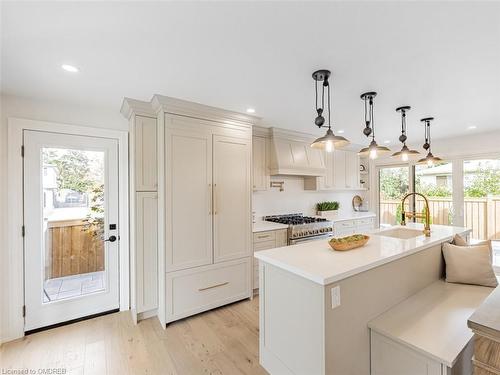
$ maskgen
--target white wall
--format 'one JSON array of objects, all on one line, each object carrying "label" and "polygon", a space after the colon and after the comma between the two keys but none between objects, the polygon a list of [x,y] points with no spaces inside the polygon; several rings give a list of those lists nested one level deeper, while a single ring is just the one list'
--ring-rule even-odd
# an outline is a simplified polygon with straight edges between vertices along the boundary
[{"label": "white wall", "polygon": [[315,214],[315,207],[316,203],[324,201],[339,201],[341,211],[352,211],[352,199],[354,195],[364,196],[365,191],[333,192],[327,192],[305,191],[303,187],[303,178],[291,176],[272,176],[270,181],[284,181],[284,191],[280,193],[279,188],[270,188],[266,191],[253,192],[253,210],[257,218],[267,215],[295,213],[302,213],[309,215]]},{"label": "white wall", "polygon": [[128,130],[128,123],[119,113],[120,108],[90,108],[73,104],[45,101],[33,100],[25,98],[3,95],[0,98],[0,225],[0,332],[0,342],[8,339],[6,327],[8,327],[7,314],[7,308],[9,304],[9,276],[7,240],[7,226],[9,214],[7,210],[8,197],[7,192],[7,154],[8,150],[7,133],[7,118],[14,117],[62,123],[120,130]]}]

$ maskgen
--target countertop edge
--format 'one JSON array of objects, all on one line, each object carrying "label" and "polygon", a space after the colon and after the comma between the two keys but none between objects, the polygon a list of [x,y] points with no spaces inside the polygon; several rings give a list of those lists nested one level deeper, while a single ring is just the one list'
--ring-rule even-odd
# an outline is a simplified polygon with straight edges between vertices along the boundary
[{"label": "countertop edge", "polygon": [[494,321],[487,317],[493,317],[498,316],[498,311],[500,311],[500,288],[498,285],[494,291],[490,294],[468,319],[467,323],[468,327],[481,334],[492,337],[496,341],[500,342],[500,318],[498,318]]},{"label": "countertop edge", "polygon": [[[399,254],[379,260],[369,264],[355,268],[351,270],[326,278],[319,276],[310,274],[287,264],[268,257],[260,252],[254,253],[254,257],[264,262],[272,265],[314,282],[323,286],[325,286],[358,274],[383,265],[388,263],[414,254],[440,243],[447,242],[453,239],[454,235],[450,235],[430,242]],[[466,229],[459,234],[470,233],[471,229]]]}]

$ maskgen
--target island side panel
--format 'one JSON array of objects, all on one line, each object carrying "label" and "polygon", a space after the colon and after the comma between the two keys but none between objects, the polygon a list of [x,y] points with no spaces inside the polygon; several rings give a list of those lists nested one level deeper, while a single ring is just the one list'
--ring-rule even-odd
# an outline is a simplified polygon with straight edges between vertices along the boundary
[{"label": "island side panel", "polygon": [[260,262],[259,268],[260,336],[260,363],[270,374],[291,375],[305,374],[310,375],[323,375],[325,362],[324,352],[324,287],[318,284],[266,263]]},{"label": "island side panel", "polygon": [[[324,288],[325,308],[325,339],[326,373],[333,375],[370,375],[370,334],[367,325],[369,321],[442,277],[444,272],[444,263],[441,252],[441,243],[422,251],[329,285]],[[331,289],[336,286],[340,286],[340,305],[332,310],[331,297]]]}]

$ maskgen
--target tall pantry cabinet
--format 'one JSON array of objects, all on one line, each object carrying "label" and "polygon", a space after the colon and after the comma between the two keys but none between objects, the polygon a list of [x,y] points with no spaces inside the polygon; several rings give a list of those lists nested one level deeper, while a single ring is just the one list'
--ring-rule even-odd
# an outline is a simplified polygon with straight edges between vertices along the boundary
[{"label": "tall pantry cabinet", "polygon": [[159,256],[159,319],[163,324],[251,296],[251,257],[252,253],[251,234],[251,200],[252,188],[251,173],[252,127],[253,117],[202,105],[156,95],[151,103],[157,114],[160,144],[159,157],[159,243],[160,247]]},{"label": "tall pantry cabinet", "polygon": [[163,326],[170,322],[238,300],[251,297],[252,243],[251,199],[252,189],[252,126],[257,118],[233,112],[167,97],[155,95],[150,103],[125,98],[121,113],[129,120],[131,141],[130,154],[130,215],[131,237],[130,257],[131,263],[131,309],[134,321],[157,315]]},{"label": "tall pantry cabinet", "polygon": [[157,241],[158,227],[158,148],[157,125],[156,114],[149,103],[126,98],[123,103],[121,112],[128,119],[130,137],[129,148],[130,188],[129,192],[130,204],[130,305],[133,321],[156,315],[158,306],[158,245]]}]

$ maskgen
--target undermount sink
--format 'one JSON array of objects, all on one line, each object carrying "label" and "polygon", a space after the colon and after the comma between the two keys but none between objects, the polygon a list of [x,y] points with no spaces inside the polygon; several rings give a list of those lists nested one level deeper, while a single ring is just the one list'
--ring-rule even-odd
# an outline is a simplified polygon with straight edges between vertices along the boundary
[{"label": "undermount sink", "polygon": [[417,237],[423,235],[423,232],[420,230],[411,229],[403,228],[392,228],[394,229],[390,229],[376,233],[373,234],[383,236],[396,238],[403,239],[409,239]]}]

